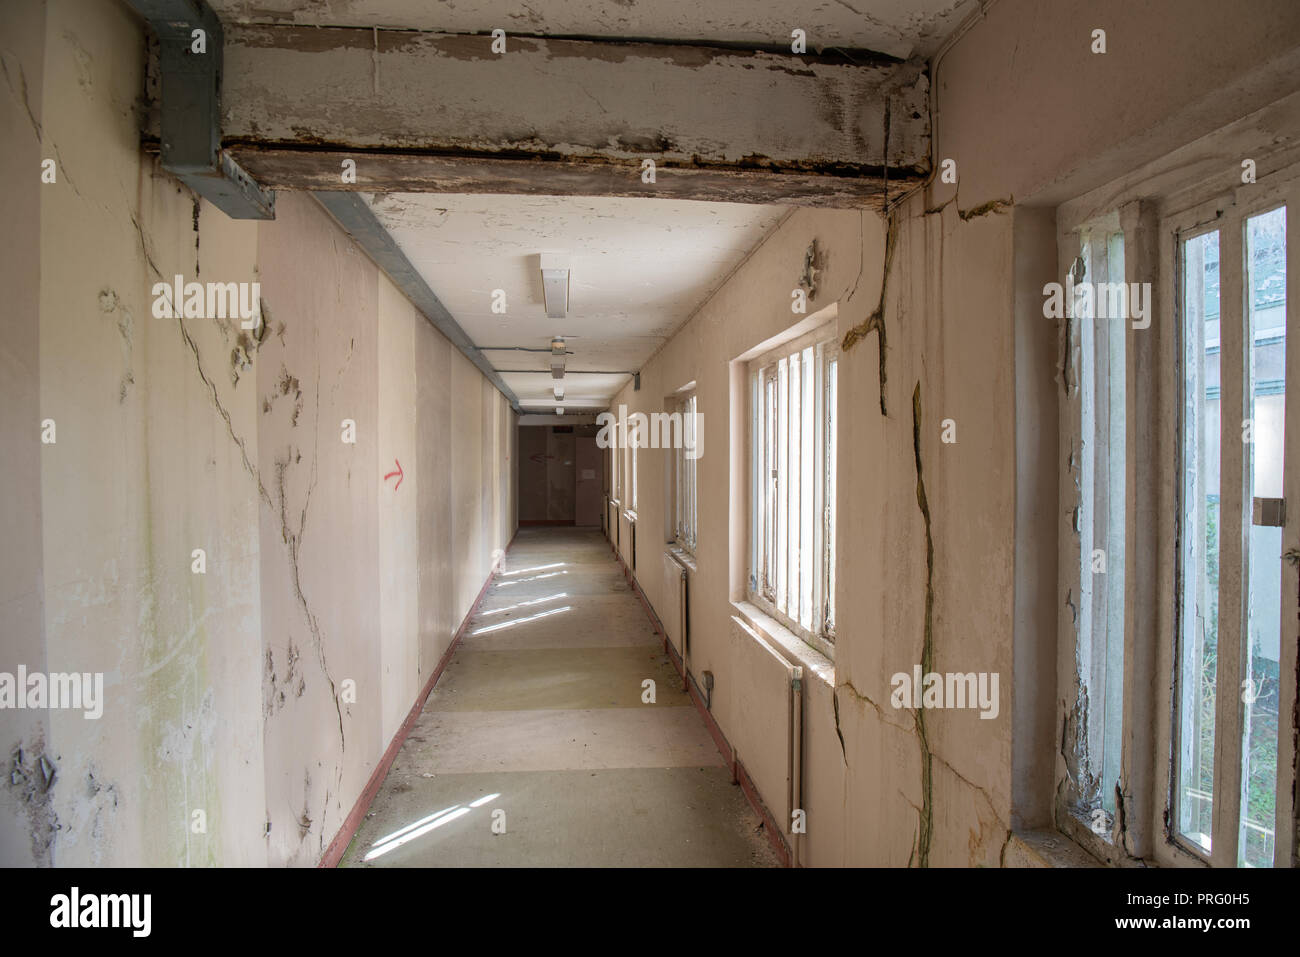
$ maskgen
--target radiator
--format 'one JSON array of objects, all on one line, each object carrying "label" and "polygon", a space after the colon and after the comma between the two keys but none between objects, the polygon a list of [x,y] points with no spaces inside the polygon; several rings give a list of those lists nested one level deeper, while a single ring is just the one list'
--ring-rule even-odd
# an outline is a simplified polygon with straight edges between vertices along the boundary
[{"label": "radiator", "polygon": [[607,501],[606,509],[607,511],[607,525],[606,532],[607,538],[617,546],[619,539],[619,531],[620,527],[618,511],[618,505],[612,501]]},{"label": "radiator", "polygon": [[734,615],[731,620],[731,739],[736,758],[744,767],[760,796],[789,842],[794,865],[798,863],[801,835],[793,832],[794,811],[802,807],[802,668],[791,664],[746,622]]},{"label": "radiator", "polygon": [[686,568],[670,552],[664,552],[663,557],[663,605],[661,621],[669,640],[683,662],[684,671],[688,650],[688,584],[689,578]]}]

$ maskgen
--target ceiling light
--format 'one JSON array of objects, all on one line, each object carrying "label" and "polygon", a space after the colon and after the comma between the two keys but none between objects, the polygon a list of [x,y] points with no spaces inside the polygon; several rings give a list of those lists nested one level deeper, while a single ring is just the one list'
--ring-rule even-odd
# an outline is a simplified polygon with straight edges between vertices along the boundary
[{"label": "ceiling light", "polygon": [[565,340],[561,337],[553,337],[551,341],[551,358],[550,367],[553,378],[562,379],[564,375],[564,356],[566,355]]},{"label": "ceiling light", "polygon": [[541,254],[539,258],[542,276],[543,292],[546,313],[549,318],[562,318],[567,315],[569,294],[570,272],[567,257],[555,254]]},{"label": "ceiling light", "polygon": [[556,412],[559,415],[564,415],[564,408],[562,407],[557,407]]},{"label": "ceiling light", "polygon": [[554,395],[557,400],[562,400],[564,397],[564,387],[561,385],[556,385],[554,388]]}]

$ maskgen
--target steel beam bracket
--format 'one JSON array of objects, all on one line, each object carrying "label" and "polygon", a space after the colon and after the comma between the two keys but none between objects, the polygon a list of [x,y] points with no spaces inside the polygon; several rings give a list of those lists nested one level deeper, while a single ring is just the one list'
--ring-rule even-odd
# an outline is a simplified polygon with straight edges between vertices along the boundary
[{"label": "steel beam bracket", "polygon": [[224,38],[220,20],[204,0],[127,0],[147,22],[159,41],[161,162],[165,169],[233,219],[274,220],[274,191],[264,189],[221,148],[220,103]]}]

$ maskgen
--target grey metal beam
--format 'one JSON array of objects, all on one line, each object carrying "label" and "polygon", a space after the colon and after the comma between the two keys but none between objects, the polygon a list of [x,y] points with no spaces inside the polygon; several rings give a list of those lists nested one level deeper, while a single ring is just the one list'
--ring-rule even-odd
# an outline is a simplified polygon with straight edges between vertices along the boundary
[{"label": "grey metal beam", "polygon": [[507,399],[516,412],[520,411],[519,400],[427,284],[359,194],[339,191],[322,191],[311,194],[398,287],[435,328],[455,345]]},{"label": "grey metal beam", "polygon": [[[159,42],[161,163],[165,169],[233,219],[274,219],[274,192],[262,188],[221,146],[220,107],[224,38],[221,22],[204,0],[127,0],[151,27]],[[200,45],[194,32],[203,31]]]}]

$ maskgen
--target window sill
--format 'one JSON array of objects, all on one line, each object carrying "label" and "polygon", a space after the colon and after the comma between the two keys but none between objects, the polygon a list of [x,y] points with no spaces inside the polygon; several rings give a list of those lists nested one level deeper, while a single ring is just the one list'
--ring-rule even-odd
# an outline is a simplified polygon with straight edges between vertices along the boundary
[{"label": "window sill", "polygon": [[1099,868],[1105,866],[1068,836],[1053,829],[1044,828],[1028,830],[1014,830],[1008,843],[1003,861],[1004,867],[1033,868]]},{"label": "window sill", "polygon": [[693,574],[698,573],[698,567],[694,554],[690,552],[675,542],[667,542],[665,551],[673,557]]},{"label": "window sill", "polygon": [[732,601],[732,610],[775,647],[793,664],[804,667],[806,678],[815,678],[833,690],[835,682],[833,661],[756,605],[746,601]]}]

